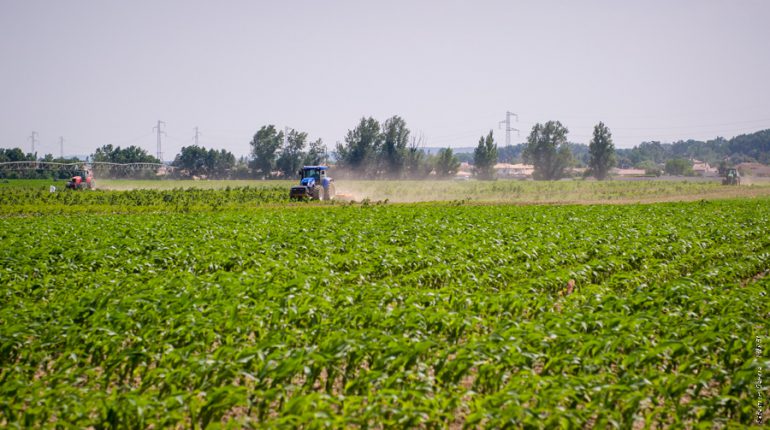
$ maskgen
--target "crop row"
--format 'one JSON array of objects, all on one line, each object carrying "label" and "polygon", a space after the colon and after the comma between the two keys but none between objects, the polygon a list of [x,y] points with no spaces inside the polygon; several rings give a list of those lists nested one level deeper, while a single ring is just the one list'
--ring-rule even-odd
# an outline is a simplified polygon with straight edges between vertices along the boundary
[{"label": "crop row", "polygon": [[264,204],[286,202],[288,198],[288,188],[280,186],[246,186],[220,189],[206,189],[194,188],[163,190],[140,189],[120,191],[108,190],[93,190],[81,191],[59,190],[51,193],[48,188],[36,187],[9,187],[0,189],[0,214],[41,214],[64,213],[103,213],[180,212],[222,210],[251,207]]},{"label": "crop row", "polygon": [[756,373],[769,367],[767,356],[756,356],[756,339],[767,339],[770,303],[762,298],[770,284],[770,214],[766,199],[650,205],[529,207],[428,205],[304,206],[207,213],[158,215],[60,216],[0,219],[0,394],[0,423],[9,426],[230,426],[322,427],[369,426],[597,427],[647,425],[686,426],[752,422],[756,412]]}]

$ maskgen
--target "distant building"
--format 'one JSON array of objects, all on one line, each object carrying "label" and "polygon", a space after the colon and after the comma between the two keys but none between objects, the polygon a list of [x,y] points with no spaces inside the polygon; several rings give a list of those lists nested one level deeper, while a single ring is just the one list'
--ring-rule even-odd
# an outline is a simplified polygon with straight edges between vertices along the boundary
[{"label": "distant building", "polygon": [[473,176],[472,175],[472,166],[467,162],[461,162],[461,163],[455,176],[458,179],[468,179]]},{"label": "distant building", "polygon": [[701,176],[718,176],[718,169],[709,165],[707,162],[696,160],[692,160],[693,164],[693,174]]},{"label": "distant building", "polygon": [[455,179],[469,179],[472,177],[472,173],[468,171],[458,171],[455,175]]},{"label": "distant building", "polygon": [[501,163],[497,163],[494,167],[497,177],[504,178],[524,178],[531,177],[534,171],[534,166],[520,163],[515,164]]},{"label": "distant building", "polygon": [[646,170],[644,169],[627,168],[623,169],[619,168],[614,168],[610,170],[612,175],[619,176],[629,177],[644,176],[646,175]]}]

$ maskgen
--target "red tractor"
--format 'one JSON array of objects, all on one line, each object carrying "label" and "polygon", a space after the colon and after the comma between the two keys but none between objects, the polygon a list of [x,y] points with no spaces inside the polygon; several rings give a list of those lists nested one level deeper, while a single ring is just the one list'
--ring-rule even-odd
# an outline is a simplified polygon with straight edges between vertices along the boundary
[{"label": "red tractor", "polygon": [[95,186],[94,182],[93,177],[90,171],[86,170],[81,170],[75,172],[71,179],[66,184],[66,188],[75,190],[86,189],[93,189]]}]

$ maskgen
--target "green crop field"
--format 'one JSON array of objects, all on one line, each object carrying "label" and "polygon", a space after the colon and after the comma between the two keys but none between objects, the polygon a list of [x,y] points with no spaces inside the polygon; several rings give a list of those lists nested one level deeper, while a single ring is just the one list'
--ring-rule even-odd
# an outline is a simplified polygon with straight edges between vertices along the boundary
[{"label": "green crop field", "polygon": [[[766,178],[745,178],[746,186],[734,187],[722,186],[717,178],[701,178],[657,180],[647,179],[614,181],[572,180],[547,182],[513,180],[483,181],[430,180],[426,181],[379,181],[345,180],[337,182],[337,191],[342,194],[342,203],[369,201],[374,202],[407,203],[438,201],[478,204],[580,204],[617,203],[625,204],[720,199],[770,197],[770,181]],[[76,194],[64,192],[64,181],[37,180],[22,180],[0,181],[0,214],[102,213],[169,212],[248,209],[258,205],[285,205],[288,191],[295,181],[227,180],[198,181],[186,180],[120,180],[98,179],[96,192]],[[48,188],[53,185],[58,192],[50,193]]]},{"label": "green crop field", "polygon": [[[738,197],[770,196],[770,181],[766,178],[743,178],[748,187],[724,187],[718,178],[701,178],[658,180],[645,178],[636,180],[599,182],[590,180],[572,180],[553,182],[542,182],[515,180],[481,181],[432,180],[420,181],[380,181],[344,180],[337,183],[338,192],[347,194],[356,201],[367,199],[374,201],[407,202],[462,200],[472,202],[519,203],[626,203],[689,200]],[[295,181],[173,181],[99,180],[99,188],[110,190],[132,190],[141,189],[168,190],[176,188],[215,189],[244,187],[287,190]]]},{"label": "green crop field", "polygon": [[[544,205],[477,204],[473,195],[435,203],[285,203],[286,188],[276,184],[225,187],[47,192],[48,184],[0,185],[0,427],[13,428],[349,428],[716,428],[758,425],[758,413],[767,420],[770,322],[770,204],[761,186],[726,192],[731,199],[704,199],[702,184],[662,184],[661,200],[694,200],[647,204],[599,205],[552,204]],[[652,185],[592,183],[577,191],[616,195]],[[522,184],[522,193],[568,193],[572,184]],[[478,187],[515,187],[516,182],[499,181]],[[759,198],[743,195],[745,189],[760,189]]]}]

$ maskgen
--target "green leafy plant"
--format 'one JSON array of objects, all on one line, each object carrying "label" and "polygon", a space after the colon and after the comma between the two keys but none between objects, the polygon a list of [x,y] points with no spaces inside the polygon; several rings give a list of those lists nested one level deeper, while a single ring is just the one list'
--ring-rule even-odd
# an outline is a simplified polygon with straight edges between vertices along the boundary
[{"label": "green leafy plant", "polygon": [[[755,337],[768,334],[770,301],[758,299],[770,289],[770,205],[767,199],[612,206],[532,206],[439,204],[301,205],[273,203],[272,190],[230,189],[75,193],[50,197],[56,204],[111,208],[100,213],[0,216],[0,399],[0,423],[9,427],[389,427],[599,427],[655,423],[662,426],[749,425],[754,418],[752,377],[768,358],[755,356]],[[36,191],[23,188],[0,192],[1,198],[33,209],[52,204]],[[138,206],[159,209],[159,213],[137,211]]]}]

